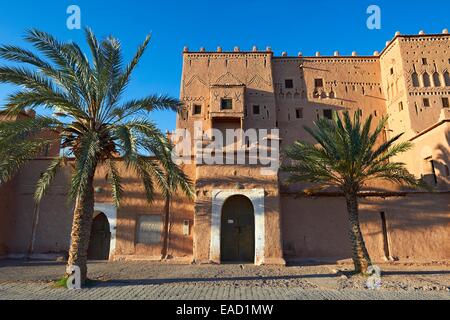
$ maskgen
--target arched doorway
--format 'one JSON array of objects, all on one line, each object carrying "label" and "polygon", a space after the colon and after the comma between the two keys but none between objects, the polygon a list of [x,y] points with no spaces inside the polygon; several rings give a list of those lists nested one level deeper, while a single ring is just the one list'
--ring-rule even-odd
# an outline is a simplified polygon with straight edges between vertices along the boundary
[{"label": "arched doorway", "polygon": [[240,195],[236,195],[227,199],[222,208],[221,231],[221,262],[234,262],[255,263],[255,216],[253,204],[247,197]]},{"label": "arched doorway", "polygon": [[88,260],[109,260],[111,237],[110,226],[107,218],[105,214],[101,213],[96,213],[93,222],[92,226],[90,239],[88,253]]}]

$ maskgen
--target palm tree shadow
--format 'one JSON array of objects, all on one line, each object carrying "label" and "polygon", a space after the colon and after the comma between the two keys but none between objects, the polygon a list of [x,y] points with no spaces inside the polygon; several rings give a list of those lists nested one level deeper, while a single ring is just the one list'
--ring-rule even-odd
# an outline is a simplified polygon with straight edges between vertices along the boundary
[{"label": "palm tree shadow", "polygon": [[306,280],[309,278],[324,278],[337,277],[337,274],[309,274],[307,275],[277,276],[259,277],[233,277],[211,278],[177,278],[155,279],[133,279],[113,280],[98,282],[98,286],[112,287],[141,286],[159,285],[176,284],[193,284],[191,283],[200,284],[202,283],[207,284],[211,284],[215,283],[226,284],[227,282],[246,281],[282,281],[297,280],[301,279]]}]

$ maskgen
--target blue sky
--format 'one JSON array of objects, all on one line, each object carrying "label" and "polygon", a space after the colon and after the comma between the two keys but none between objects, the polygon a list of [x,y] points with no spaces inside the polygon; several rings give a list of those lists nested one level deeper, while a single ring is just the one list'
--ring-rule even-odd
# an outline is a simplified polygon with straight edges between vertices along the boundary
[{"label": "blue sky", "polygon": [[[268,1],[262,0],[192,1],[88,0],[16,0],[12,1],[0,1],[0,44],[24,44],[22,37],[25,30],[34,27],[51,33],[63,40],[83,41],[83,32],[79,30],[66,29],[67,10],[68,5],[77,4],[81,9],[82,26],[91,26],[99,37],[112,34],[121,40],[127,59],[132,55],[147,33],[151,32],[153,37],[150,49],[142,60],[128,91],[129,98],[145,96],[150,93],[167,93],[178,98],[181,78],[182,48],[187,45],[191,50],[197,50],[202,46],[213,51],[218,45],[229,51],[236,45],[247,51],[254,45],[263,48],[270,45],[277,56],[284,50],[294,56],[300,50],[306,55],[313,55],[316,50],[329,55],[336,49],[346,56],[355,50],[360,54],[371,54],[376,50],[382,50],[386,41],[392,38],[396,31],[415,34],[422,29],[429,33],[440,33],[443,28],[450,28],[450,0],[406,1],[379,1],[375,0],[331,1],[322,0],[310,1]],[[369,30],[366,26],[366,8],[372,4],[380,5],[381,10],[382,26],[380,30]],[[173,129],[175,125],[175,114],[168,112],[159,112],[152,115],[162,130]],[[0,103],[4,102],[5,97],[12,88],[0,85]]]}]

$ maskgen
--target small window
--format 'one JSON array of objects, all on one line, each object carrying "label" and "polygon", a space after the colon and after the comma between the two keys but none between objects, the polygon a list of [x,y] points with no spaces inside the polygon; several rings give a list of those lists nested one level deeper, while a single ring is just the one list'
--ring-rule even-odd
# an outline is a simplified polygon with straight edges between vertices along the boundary
[{"label": "small window", "polygon": [[285,82],[285,87],[286,89],[290,89],[294,88],[293,80],[291,79],[286,79]]},{"label": "small window", "polygon": [[296,109],[296,118],[299,119],[303,119],[303,108],[300,108]]},{"label": "small window", "polygon": [[362,109],[358,109],[357,111],[360,117],[364,116],[363,115],[363,110]]},{"label": "small window", "polygon": [[426,107],[430,107],[430,102],[428,98],[424,98],[423,101],[423,106]]},{"label": "small window", "polygon": [[202,111],[202,106],[197,104],[193,106],[193,115],[201,115]]},{"label": "small window", "polygon": [[318,88],[322,88],[323,86],[323,79],[315,79],[314,84],[315,82],[315,87]]},{"label": "small window", "polygon": [[427,65],[428,63],[427,58],[422,58],[422,63],[423,65]]},{"label": "small window", "polygon": [[259,115],[260,113],[260,106],[258,105],[254,105],[253,108],[253,114],[255,115]]},{"label": "small window", "polygon": [[374,116],[377,117],[378,115],[377,111],[375,109],[374,114]]},{"label": "small window", "polygon": [[445,176],[448,177],[450,176],[450,170],[448,166],[446,165],[444,165],[444,168]]},{"label": "small window", "polygon": [[442,100],[442,104],[443,108],[449,108],[450,106],[449,102],[449,98],[445,97],[443,97]]},{"label": "small window", "polygon": [[399,105],[399,111],[403,111],[404,107],[403,109],[403,102],[400,102]]},{"label": "small window", "polygon": [[393,75],[394,73],[394,68],[391,68],[390,70],[390,74]]},{"label": "small window", "polygon": [[233,100],[231,99],[222,99],[221,102],[221,110],[231,110],[233,106]]},{"label": "small window", "polygon": [[330,109],[327,109],[323,110],[323,113],[324,117],[331,120],[332,118],[332,110]]}]

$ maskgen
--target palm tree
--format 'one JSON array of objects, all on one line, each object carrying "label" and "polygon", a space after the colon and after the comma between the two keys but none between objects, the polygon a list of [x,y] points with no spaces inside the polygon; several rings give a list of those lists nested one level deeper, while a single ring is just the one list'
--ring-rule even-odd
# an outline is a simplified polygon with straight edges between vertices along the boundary
[{"label": "palm tree", "polygon": [[[117,163],[120,157],[125,162],[128,170],[133,170],[143,182],[147,199],[151,202],[158,188],[166,197],[178,190],[192,197],[192,185],[190,180],[172,160],[171,155],[173,147],[169,140],[148,117],[152,111],[166,109],[177,110],[181,102],[167,96],[150,95],[144,98],[127,100],[123,97],[133,72],[150,41],[148,35],[129,64],[123,63],[120,41],[111,36],[99,42],[91,29],[86,29],[85,34],[91,57],[90,61],[76,43],[62,43],[47,33],[36,30],[28,31],[25,38],[38,53],[15,46],[0,46],[0,57],[20,66],[0,66],[0,82],[18,86],[18,91],[9,96],[4,112],[9,115],[16,115],[28,109],[48,109],[54,112],[53,116],[37,115],[36,117],[14,122],[8,121],[0,123],[0,185],[13,178],[21,167],[51,145],[59,144],[63,152],[52,160],[50,165],[37,182],[35,201],[40,202],[59,170],[67,163],[68,157],[75,157],[68,197],[75,203],[68,266],[79,266],[83,284],[87,278],[87,254],[94,209],[94,178],[98,165],[106,166],[115,204],[119,206],[124,191]],[[42,137],[39,133],[49,130],[54,133],[54,138]]]},{"label": "palm tree", "polygon": [[418,187],[424,187],[423,183],[415,178],[405,167],[404,163],[390,162],[391,158],[410,149],[413,145],[409,142],[396,143],[403,134],[398,135],[378,146],[377,143],[389,119],[385,116],[371,133],[372,115],[362,124],[359,112],[354,113],[353,121],[348,112],[344,112],[342,117],[335,112],[332,121],[324,118],[317,120],[314,130],[305,126],[306,131],[313,137],[317,144],[300,141],[296,142],[285,150],[285,155],[292,160],[291,164],[283,166],[282,170],[289,173],[288,183],[309,182],[316,184],[317,191],[328,187],[338,187],[345,196],[347,206],[349,225],[349,237],[352,248],[352,256],[356,273],[366,273],[368,268],[372,263],[364,241],[359,222],[358,195],[367,181],[375,179],[382,179],[407,186]]}]

